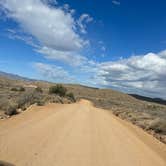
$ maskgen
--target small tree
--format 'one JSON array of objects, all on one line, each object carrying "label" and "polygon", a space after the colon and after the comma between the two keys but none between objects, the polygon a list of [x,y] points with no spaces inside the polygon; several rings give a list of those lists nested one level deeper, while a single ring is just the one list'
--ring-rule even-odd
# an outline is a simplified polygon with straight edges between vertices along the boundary
[{"label": "small tree", "polygon": [[64,97],[66,95],[67,89],[63,86],[60,84],[55,85],[57,86],[51,86],[49,89],[49,93],[52,94],[56,94],[62,97]]}]

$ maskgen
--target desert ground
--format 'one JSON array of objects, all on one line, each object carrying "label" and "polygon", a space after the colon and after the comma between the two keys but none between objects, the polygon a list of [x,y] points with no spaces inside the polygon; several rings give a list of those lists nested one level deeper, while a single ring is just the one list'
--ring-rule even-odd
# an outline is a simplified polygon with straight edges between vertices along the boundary
[{"label": "desert ground", "polygon": [[16,166],[38,166],[36,165],[44,166],[48,165],[51,166],[55,165],[62,166],[94,166],[108,165],[121,166],[166,166],[166,145],[156,139],[139,128],[114,116],[110,111],[105,110],[94,107],[92,103],[86,100],[80,100],[79,102],[72,104],[49,104],[45,106],[32,106],[27,111],[6,120],[0,121],[0,158],[1,160],[12,164]]},{"label": "desert ground", "polygon": [[[67,93],[73,93],[77,102],[81,99],[86,99],[90,101],[98,108],[106,109],[107,111],[112,113],[120,118],[130,122],[133,124],[138,126],[164,143],[166,143],[166,101],[162,102],[164,104],[155,103],[153,99],[150,102],[143,99],[143,100],[138,99],[130,95],[110,89],[103,89],[88,87],[80,85],[63,84],[64,87],[67,88]],[[24,78],[17,79],[14,77],[0,76],[0,119],[4,120],[3,119],[5,115],[4,114],[6,111],[10,113],[12,107],[17,108],[18,113],[21,113],[27,110],[28,107],[36,103],[39,105],[44,105],[48,103],[59,103],[63,104],[76,102],[72,98],[67,96],[61,97],[55,94],[49,94],[49,88],[56,85],[55,83],[33,80],[28,80]],[[24,91],[18,90],[23,87]]]}]

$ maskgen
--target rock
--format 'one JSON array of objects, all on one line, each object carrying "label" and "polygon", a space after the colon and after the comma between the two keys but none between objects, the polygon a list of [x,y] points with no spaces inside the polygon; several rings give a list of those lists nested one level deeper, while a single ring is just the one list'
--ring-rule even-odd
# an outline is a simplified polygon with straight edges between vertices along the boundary
[{"label": "rock", "polygon": [[20,108],[16,111],[19,113],[23,112],[22,111],[22,109]]},{"label": "rock", "polygon": [[4,117],[2,116],[0,116],[0,119],[4,119]]}]

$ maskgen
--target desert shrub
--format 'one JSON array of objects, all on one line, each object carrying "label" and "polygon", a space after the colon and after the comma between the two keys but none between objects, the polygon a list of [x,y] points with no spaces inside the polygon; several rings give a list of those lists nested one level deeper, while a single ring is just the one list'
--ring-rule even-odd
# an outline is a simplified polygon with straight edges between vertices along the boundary
[{"label": "desert shrub", "polygon": [[158,120],[154,120],[150,125],[148,128],[153,130],[157,133],[161,133],[166,134],[166,120],[164,119],[156,119]]},{"label": "desert shrub", "polygon": [[10,116],[18,114],[17,113],[17,105],[15,104],[11,104],[9,105],[8,105],[6,109],[5,114]]},{"label": "desert shrub", "polygon": [[14,87],[10,89],[12,90],[10,91],[20,91],[21,92],[25,91],[25,88],[23,87],[17,87],[19,88]]},{"label": "desert shrub", "polygon": [[17,91],[19,90],[15,87],[11,88],[11,91]]},{"label": "desert shrub", "polygon": [[41,87],[38,87],[34,89],[36,90],[36,91],[40,93],[43,93],[43,91]]},{"label": "desert shrub", "polygon": [[45,105],[45,101],[43,100],[39,100],[36,102],[37,106],[44,106]]},{"label": "desert shrub", "polygon": [[61,103],[61,102],[63,98],[63,97],[58,96],[60,95],[47,95],[49,96],[45,96],[44,99],[46,102],[47,103]]},{"label": "desert shrub", "polygon": [[23,87],[19,87],[18,91],[22,91],[20,92],[25,91],[25,88]]},{"label": "desert shrub", "polygon": [[9,100],[4,97],[1,97],[0,104],[0,110],[4,111],[5,109],[6,111],[6,108],[9,104]]},{"label": "desert shrub", "polygon": [[24,93],[17,98],[16,103],[18,103],[18,107],[21,108],[27,107],[35,103],[39,100],[41,96],[36,92],[34,91],[29,91],[31,92]]},{"label": "desert shrub", "polygon": [[73,93],[71,92],[65,95],[71,100],[74,101],[76,100]]},{"label": "desert shrub", "polygon": [[17,99],[18,107],[21,108],[28,102],[30,101],[30,94],[26,94],[19,96]]},{"label": "desert shrub", "polygon": [[52,94],[56,94],[62,97],[64,97],[66,95],[67,89],[63,86],[60,84],[59,84],[55,86],[51,86],[49,89],[49,93]]}]

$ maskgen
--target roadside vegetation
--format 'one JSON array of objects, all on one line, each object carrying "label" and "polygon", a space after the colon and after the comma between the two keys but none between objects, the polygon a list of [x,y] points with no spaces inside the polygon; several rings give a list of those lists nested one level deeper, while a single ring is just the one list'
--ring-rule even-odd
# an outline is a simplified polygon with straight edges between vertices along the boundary
[{"label": "roadside vegetation", "polygon": [[66,95],[67,89],[63,86],[61,84],[57,84],[59,85],[51,86],[49,89],[49,93],[52,94],[56,94],[62,97],[64,97]]},{"label": "roadside vegetation", "polygon": [[18,91],[22,92],[26,90],[25,89],[24,87],[14,87],[10,89],[12,90],[10,91]]},{"label": "roadside vegetation", "polygon": [[3,86],[1,82],[0,91],[0,118],[11,117],[9,116],[15,115],[23,111],[24,111],[30,106],[34,104],[39,105],[37,106],[42,106],[48,103],[56,103],[67,104],[72,103],[76,101],[73,93],[69,92],[68,91],[63,85],[59,84],[53,85],[48,86],[50,87],[30,86],[25,87],[15,84],[3,84]]},{"label": "roadside vegetation", "polygon": [[76,100],[73,93],[71,92],[67,93],[67,87],[66,89],[63,85],[59,84],[55,85],[57,86],[51,86],[49,89],[49,93],[52,94],[56,94],[62,97],[66,97],[70,100],[74,102],[76,101]]}]

